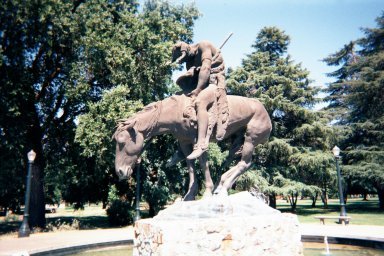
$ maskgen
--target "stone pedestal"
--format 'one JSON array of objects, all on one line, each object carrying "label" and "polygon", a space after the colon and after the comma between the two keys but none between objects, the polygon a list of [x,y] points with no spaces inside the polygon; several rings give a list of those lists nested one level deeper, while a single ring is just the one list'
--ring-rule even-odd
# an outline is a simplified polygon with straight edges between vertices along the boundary
[{"label": "stone pedestal", "polygon": [[296,215],[282,213],[266,205],[261,201],[247,192],[242,192],[228,197],[213,197],[208,199],[190,202],[179,202],[162,211],[152,219],[144,219],[136,222],[135,227],[134,255],[237,255],[303,255],[299,225]]}]

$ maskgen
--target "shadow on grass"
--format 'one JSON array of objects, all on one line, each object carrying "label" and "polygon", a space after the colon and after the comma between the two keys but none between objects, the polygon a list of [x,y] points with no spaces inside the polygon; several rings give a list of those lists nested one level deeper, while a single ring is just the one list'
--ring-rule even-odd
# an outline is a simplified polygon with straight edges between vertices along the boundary
[{"label": "shadow on grass", "polygon": [[[384,211],[379,208],[379,204],[377,200],[368,201],[358,200],[349,200],[346,204],[346,208],[348,213],[355,214],[380,214],[384,213]],[[327,208],[324,208],[322,204],[317,204],[315,208],[310,205],[301,205],[298,203],[294,212],[295,214],[305,216],[326,214],[329,213],[336,213],[340,212],[340,206],[337,201],[333,201],[329,203]],[[278,205],[277,209],[283,212],[292,212],[290,205]]]},{"label": "shadow on grass", "polygon": [[1,222],[0,225],[0,235],[2,235],[10,233],[17,232],[20,227],[21,223],[21,221],[9,221],[5,222]]},{"label": "shadow on grass", "polygon": [[105,228],[111,228],[108,221],[108,217],[106,216],[86,216],[82,217],[53,217],[47,218],[47,228],[54,227],[52,228],[62,229],[66,229],[66,228],[70,229],[71,227],[74,229],[87,230]]},{"label": "shadow on grass", "polygon": [[[328,208],[324,208],[321,206],[312,207],[307,205],[297,205],[296,209],[293,213],[297,214],[298,215],[305,216],[314,215],[318,215],[325,214],[333,212],[337,210],[336,208],[332,206],[328,206]],[[290,206],[289,205],[287,206],[279,206],[276,208],[282,212],[291,213],[292,213],[292,210]]]},{"label": "shadow on grass", "polygon": [[[46,217],[46,230],[47,232],[55,230],[88,230],[97,229],[114,228],[109,224],[107,216],[86,216],[82,217]],[[21,225],[21,221],[15,220],[11,220],[5,221],[0,222],[0,235],[8,234],[13,233],[17,233]]]}]

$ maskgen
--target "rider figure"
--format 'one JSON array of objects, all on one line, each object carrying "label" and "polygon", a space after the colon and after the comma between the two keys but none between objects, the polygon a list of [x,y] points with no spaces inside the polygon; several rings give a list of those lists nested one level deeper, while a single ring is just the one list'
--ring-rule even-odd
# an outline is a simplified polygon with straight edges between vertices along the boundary
[{"label": "rider figure", "polygon": [[209,122],[208,117],[208,108],[212,106],[216,99],[216,92],[217,88],[221,88],[225,92],[224,62],[220,50],[215,47],[208,41],[203,41],[199,43],[190,45],[184,42],[179,42],[174,45],[172,52],[172,62],[176,62],[178,64],[186,63],[187,74],[181,76],[178,80],[183,77],[190,80],[194,89],[186,95],[188,95],[195,99],[195,106],[197,114],[198,132],[198,139],[193,151],[187,158],[189,160],[198,158],[201,154],[207,150],[208,146],[207,131]]}]

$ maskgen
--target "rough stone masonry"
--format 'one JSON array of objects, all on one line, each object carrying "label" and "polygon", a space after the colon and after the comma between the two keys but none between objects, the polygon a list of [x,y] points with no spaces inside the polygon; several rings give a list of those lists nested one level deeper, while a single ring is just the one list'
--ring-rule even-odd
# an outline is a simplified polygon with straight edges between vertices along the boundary
[{"label": "rough stone masonry", "polygon": [[176,255],[232,255],[303,255],[299,223],[296,215],[283,213],[267,206],[264,202],[247,192],[241,192],[227,197],[216,196],[198,201],[186,202],[177,202],[161,212],[155,217],[151,219],[144,219],[136,222],[135,227],[134,255],[165,255],[169,256]]}]

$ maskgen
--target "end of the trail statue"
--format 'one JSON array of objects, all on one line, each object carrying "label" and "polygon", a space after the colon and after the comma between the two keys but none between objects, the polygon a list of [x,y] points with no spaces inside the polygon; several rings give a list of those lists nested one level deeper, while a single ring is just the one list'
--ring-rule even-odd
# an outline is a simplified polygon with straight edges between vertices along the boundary
[{"label": "end of the trail statue", "polygon": [[[228,191],[236,181],[252,164],[252,156],[255,146],[268,141],[272,128],[271,120],[265,108],[258,100],[254,99],[226,94],[225,83],[225,66],[222,51],[207,40],[194,44],[179,42],[174,45],[172,51],[172,62],[185,65],[187,71],[178,78],[176,82],[182,90],[175,95],[149,105],[128,119],[120,121],[114,135],[116,143],[116,156],[115,163],[117,175],[122,179],[129,177],[139,157],[145,149],[144,142],[158,135],[165,134],[172,134],[179,144],[179,149],[167,164],[171,165],[185,158],[189,176],[188,190],[181,201],[174,204],[152,219],[144,219],[135,222],[135,230],[134,255],[287,255],[303,255],[297,216],[282,214],[266,205],[264,201],[246,192],[228,196]],[[209,142],[216,142],[231,138],[227,162],[231,163],[235,158],[240,160],[228,170],[224,170],[215,188],[209,169],[207,149]],[[202,200],[193,201],[199,190],[196,178],[196,158],[205,177],[205,191]]]},{"label": "end of the trail statue", "polygon": [[[176,80],[182,91],[173,96],[146,106],[143,110],[128,119],[120,121],[114,135],[116,143],[116,151],[115,166],[117,175],[121,178],[126,178],[130,176],[137,160],[143,151],[144,142],[155,136],[168,133],[173,135],[178,141],[180,152],[176,152],[169,164],[173,164],[177,160],[185,159],[189,174],[189,186],[183,200],[194,200],[198,190],[195,174],[195,160],[199,159],[200,167],[205,175],[205,196],[211,196],[214,189],[216,194],[226,194],[240,175],[250,167],[252,160],[252,154],[255,146],[268,140],[272,127],[270,118],[265,108],[258,100],[239,96],[227,96],[225,86],[225,68],[224,59],[220,48],[216,48],[213,44],[207,41],[203,41],[195,44],[188,44],[184,42],[177,42],[172,49],[172,61],[181,64],[185,63],[187,72]],[[232,160],[240,152],[240,161],[222,175],[217,187],[215,188],[209,171],[207,150],[209,142],[220,141],[230,137],[234,139],[229,151],[228,160]],[[230,35],[222,45],[229,39]]]}]

